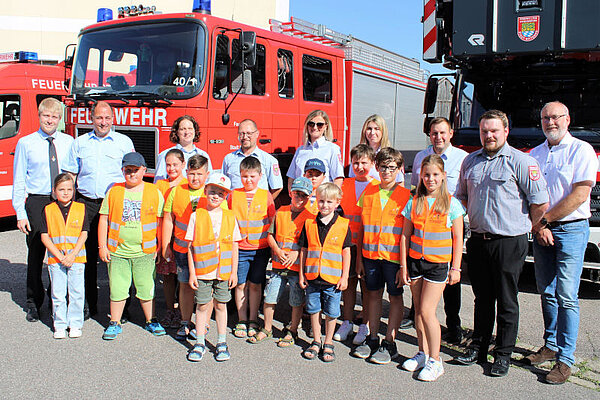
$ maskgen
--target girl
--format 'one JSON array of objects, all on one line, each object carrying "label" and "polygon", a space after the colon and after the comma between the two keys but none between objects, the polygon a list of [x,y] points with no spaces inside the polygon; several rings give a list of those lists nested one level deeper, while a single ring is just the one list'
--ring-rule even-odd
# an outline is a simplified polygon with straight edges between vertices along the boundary
[{"label": "girl", "polygon": [[[42,220],[41,239],[48,250],[48,267],[51,283],[51,290],[55,339],[66,339],[66,329],[69,328],[69,337],[76,338],[81,336],[83,323],[84,291],[84,274],[86,255],[84,246],[89,229],[84,204],[72,201],[74,192],[74,182],[69,173],[61,173],[54,180],[53,196],[57,199],[45,207]],[[69,299],[68,306],[66,297],[68,292]]]},{"label": "girl", "polygon": [[[156,274],[163,274],[163,287],[167,312],[160,324],[165,327],[178,328],[180,323],[181,317],[179,311],[174,309],[175,299],[177,270],[175,261],[172,255],[167,254],[166,258],[159,256],[156,267]],[[184,153],[178,149],[171,149],[166,154],[165,160],[166,166],[167,179],[157,181],[156,184],[163,195],[166,201],[172,188],[176,186],[187,182],[182,173],[185,163]],[[164,244],[168,249],[170,254],[172,247],[172,241]]]},{"label": "girl", "polygon": [[460,279],[463,238],[463,220],[464,210],[460,202],[453,197],[448,192],[443,159],[436,154],[425,157],[420,173],[420,179],[414,198],[408,202],[401,214],[405,217],[401,245],[399,280],[410,286],[415,309],[415,318],[419,350],[414,357],[405,361],[402,366],[405,370],[414,371],[422,369],[417,378],[424,381],[435,381],[444,371],[440,356],[441,328],[436,316],[436,309],[447,281],[451,285],[457,283]]}]

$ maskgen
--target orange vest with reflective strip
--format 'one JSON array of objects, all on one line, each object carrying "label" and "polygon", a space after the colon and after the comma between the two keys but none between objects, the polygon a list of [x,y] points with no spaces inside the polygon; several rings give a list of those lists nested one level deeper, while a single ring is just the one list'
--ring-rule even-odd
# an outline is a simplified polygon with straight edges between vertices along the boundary
[{"label": "orange vest with reflective strip", "polygon": [[[142,248],[143,252],[149,254],[155,253],[157,249],[157,234],[159,203],[159,192],[154,184],[144,182],[143,192],[141,206]],[[121,226],[125,224],[122,219],[125,189],[125,183],[117,183],[108,191],[107,198],[109,208],[108,221],[109,225],[107,246],[110,252],[116,252],[118,245],[121,241],[119,237],[119,231]]]},{"label": "orange vest with reflective strip", "polygon": [[[280,249],[287,253],[300,250],[297,243],[299,237],[306,220],[309,218],[315,218],[316,214],[305,208],[293,221],[292,218],[291,206],[287,205],[279,208],[276,214],[276,226],[275,239]],[[283,266],[275,254],[272,255],[272,269],[289,269],[296,272],[300,271],[299,256],[296,260],[296,262],[288,267]]]},{"label": "orange vest with reflective strip", "polygon": [[254,195],[249,208],[247,200],[246,193],[242,188],[233,190],[232,195],[232,209],[238,222],[242,237],[247,236],[247,240],[251,245],[256,246],[260,249],[268,247],[267,234],[270,225],[268,214],[268,191],[259,187]]},{"label": "orange vest with reflective strip", "polygon": [[[216,269],[219,279],[224,280],[228,280],[232,271],[232,264],[233,234],[235,227],[235,218],[233,212],[229,210],[223,210],[221,226],[219,237],[215,239],[212,222],[208,212],[205,208],[197,207],[196,212],[195,235],[192,244],[192,252],[195,270],[197,276],[208,274]],[[219,249],[217,251],[217,241],[219,245]]]},{"label": "orange vest with reflective strip", "polygon": [[452,238],[451,227],[447,227],[447,221],[448,213],[441,214],[433,210],[435,202],[430,209],[427,199],[424,199],[424,206],[422,212],[417,215],[415,209],[415,202],[413,201],[411,212],[411,221],[413,225],[413,233],[410,239],[409,257],[416,259],[423,258],[428,261],[434,263],[446,263],[451,261],[452,257]]},{"label": "orange vest with reflective strip", "polygon": [[311,204],[310,200],[310,196],[309,195],[309,199],[305,207],[305,209],[309,210],[311,212],[315,215],[317,215],[318,211],[317,201],[316,200]]},{"label": "orange vest with reflective strip", "polygon": [[[80,235],[81,235],[85,216],[85,204],[77,202],[72,202],[66,221],[57,203],[53,202],[45,206],[45,212],[48,231],[48,235],[53,243],[62,253],[66,255],[74,249]],[[75,263],[86,263],[86,251],[84,245],[75,258]],[[48,264],[54,264],[59,263],[59,260],[48,251]]]},{"label": "orange vest with reflective strip", "polygon": [[404,219],[401,213],[411,196],[409,190],[401,186],[397,186],[392,193],[383,210],[381,207],[381,201],[379,193],[379,185],[375,184],[369,184],[363,193],[362,223],[364,231],[362,252],[364,257],[375,260],[380,259],[399,262],[400,258],[400,238],[401,238]]},{"label": "orange vest with reflective strip", "polygon": [[313,280],[320,277],[327,282],[333,284],[337,284],[342,276],[342,256],[343,246],[347,233],[349,225],[349,220],[339,216],[330,229],[323,244],[320,243],[316,218],[307,219],[305,224],[308,246],[304,270],[306,279]]},{"label": "orange vest with reflective strip", "polygon": [[[358,246],[358,235],[362,221],[361,212],[362,214],[362,208],[357,205],[356,196],[356,188],[355,184],[356,180],[355,178],[345,178],[341,187],[343,194],[343,196],[340,204],[343,210],[345,218],[349,219],[350,223],[350,227],[352,234],[352,243]],[[372,180],[372,184],[379,184],[378,180]]]},{"label": "orange vest with reflective strip", "polygon": [[[190,189],[188,183],[185,183],[174,188],[174,194],[172,208],[172,215],[175,217],[173,227],[173,250],[174,250],[180,253],[187,253],[187,241],[185,241],[186,234],[190,217],[193,211],[193,207],[190,198]],[[203,191],[202,194],[198,200],[197,208],[206,208],[206,198]]]},{"label": "orange vest with reflective strip", "polygon": [[[167,179],[158,180],[155,184],[161,192],[162,193],[165,200],[165,202],[169,195],[171,190],[176,186],[172,187],[171,188],[170,181]],[[178,185],[183,185],[183,184],[187,183],[187,179],[184,178]]]}]

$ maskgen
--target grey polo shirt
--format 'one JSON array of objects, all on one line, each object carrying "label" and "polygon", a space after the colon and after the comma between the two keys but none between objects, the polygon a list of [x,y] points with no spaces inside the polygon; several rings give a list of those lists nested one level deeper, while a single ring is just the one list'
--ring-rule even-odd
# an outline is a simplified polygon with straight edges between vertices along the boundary
[{"label": "grey polo shirt", "polygon": [[491,158],[481,149],[467,156],[462,164],[456,196],[460,200],[466,202],[470,228],[474,232],[495,234],[509,236],[516,236],[524,234],[530,231],[532,226],[529,216],[529,204],[543,204],[549,201],[549,197],[546,184],[536,160],[530,156],[505,144],[500,151]]}]

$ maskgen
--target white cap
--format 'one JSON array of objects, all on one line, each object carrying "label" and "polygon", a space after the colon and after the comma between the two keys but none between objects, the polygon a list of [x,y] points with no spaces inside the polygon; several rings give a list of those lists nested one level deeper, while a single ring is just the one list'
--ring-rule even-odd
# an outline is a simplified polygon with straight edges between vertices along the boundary
[{"label": "white cap", "polygon": [[229,178],[225,175],[221,173],[213,172],[212,172],[209,177],[204,186],[213,185],[217,186],[229,192],[231,191],[231,182]]}]

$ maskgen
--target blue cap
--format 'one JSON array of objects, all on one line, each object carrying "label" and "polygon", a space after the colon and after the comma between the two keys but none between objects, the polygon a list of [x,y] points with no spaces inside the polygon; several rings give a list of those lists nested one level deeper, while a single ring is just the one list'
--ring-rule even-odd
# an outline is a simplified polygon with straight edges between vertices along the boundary
[{"label": "blue cap", "polygon": [[131,152],[124,155],[122,161],[122,167],[130,166],[143,167],[141,166],[146,167],[146,163],[144,157],[139,153],[135,152]]},{"label": "blue cap", "polygon": [[305,177],[299,177],[295,179],[294,180],[291,187],[291,191],[298,191],[306,194],[307,195],[311,195],[313,190],[312,182],[307,178]]},{"label": "blue cap", "polygon": [[326,169],[325,165],[323,161],[317,158],[314,158],[307,161],[304,168],[304,172],[308,171],[309,170],[316,170],[321,172],[325,175]]}]

